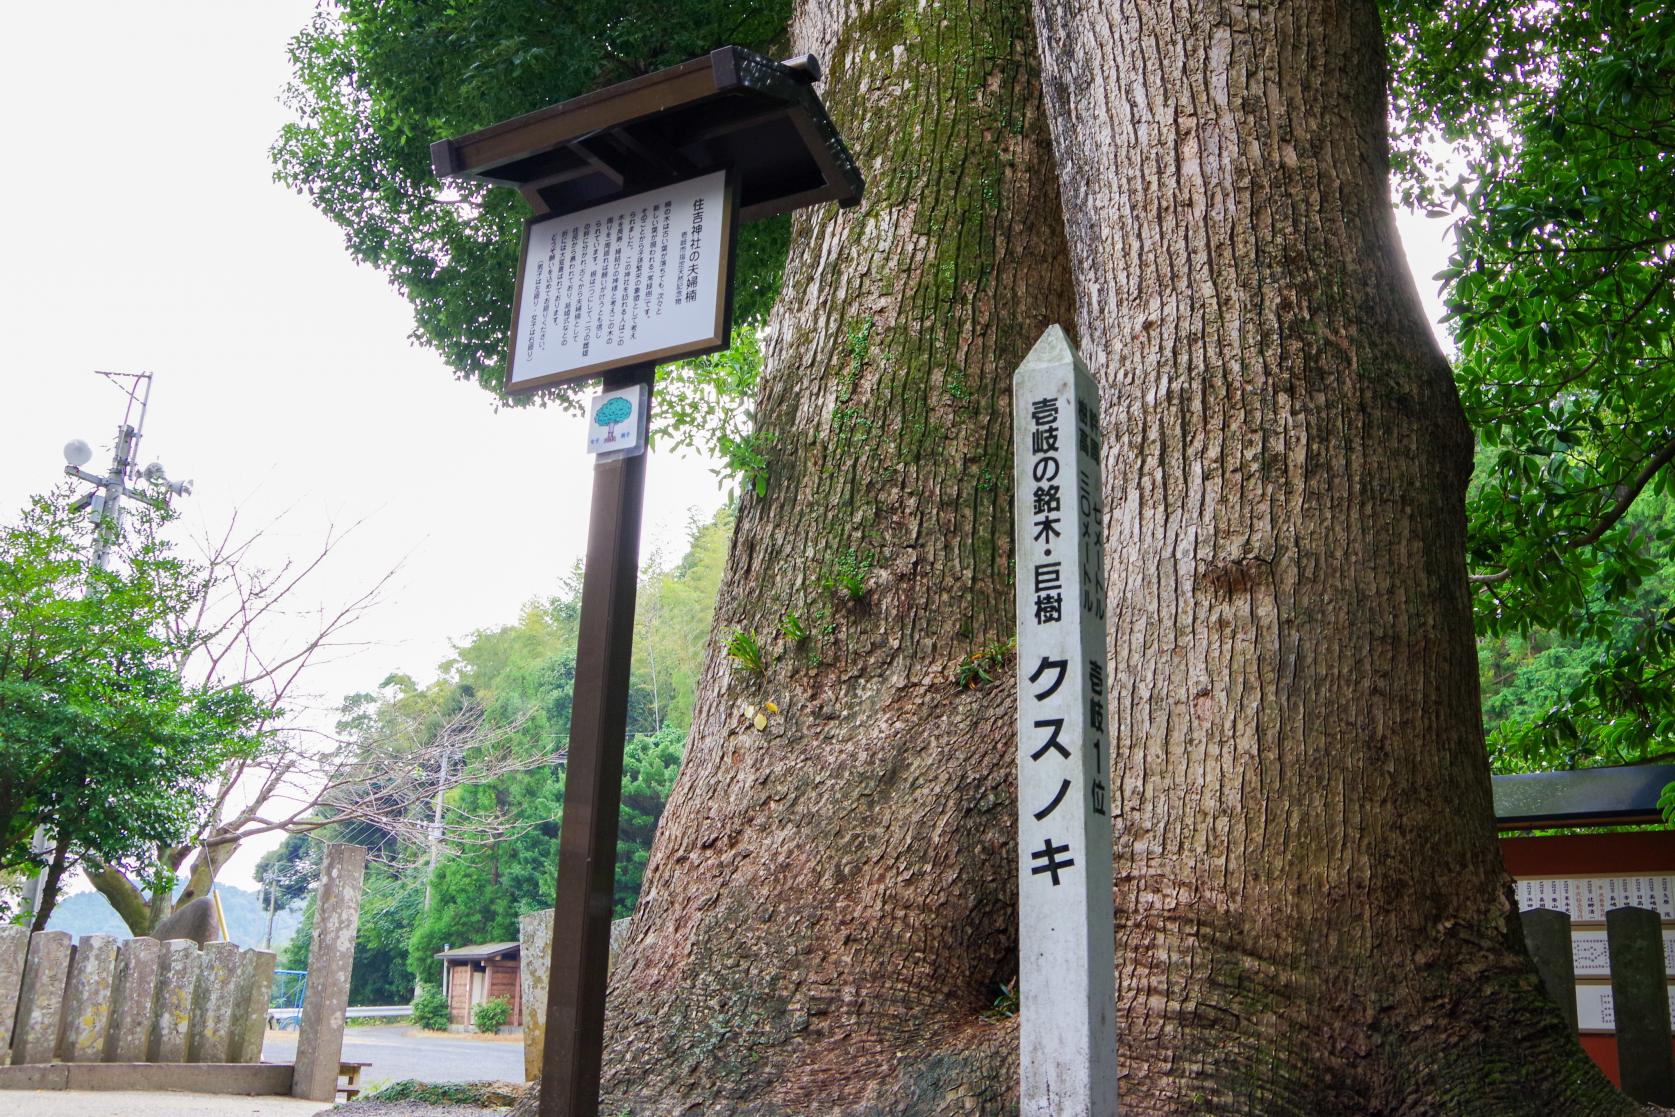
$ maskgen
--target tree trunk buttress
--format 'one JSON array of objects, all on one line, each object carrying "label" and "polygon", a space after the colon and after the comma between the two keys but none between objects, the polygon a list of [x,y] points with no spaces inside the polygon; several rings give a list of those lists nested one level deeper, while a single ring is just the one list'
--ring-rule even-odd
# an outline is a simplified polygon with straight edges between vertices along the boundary
[{"label": "tree trunk buttress", "polygon": [[[807,0],[793,21],[792,46],[819,54],[828,75],[821,92],[867,179],[866,201],[848,212],[826,206],[797,216],[789,264],[767,345],[757,425],[772,441],[766,495],[744,495],[685,761],[657,837],[626,946],[611,980],[603,1111],[613,1114],[951,1114],[1016,1112],[1016,1028],[981,1018],[1016,971],[1013,704],[1005,683],[963,690],[955,680],[963,659],[1011,639],[1010,374],[1044,328],[1075,313],[1028,8],[1017,0],[836,2]],[[737,632],[751,634],[766,652],[761,674],[730,661],[722,647]],[[808,637],[784,636],[785,615],[794,614]],[[768,718],[759,731],[747,705]]]},{"label": "tree trunk buttress", "polygon": [[1606,1114],[1628,1110],[1564,1029],[1523,954],[1518,918],[1495,842],[1464,559],[1464,495],[1473,446],[1447,365],[1430,335],[1399,253],[1387,185],[1383,38],[1371,0],[1246,4],[1212,0],[1036,0],[1036,16],[1078,295],[1082,350],[1102,388],[1110,568],[1120,1051],[1124,1114]]}]

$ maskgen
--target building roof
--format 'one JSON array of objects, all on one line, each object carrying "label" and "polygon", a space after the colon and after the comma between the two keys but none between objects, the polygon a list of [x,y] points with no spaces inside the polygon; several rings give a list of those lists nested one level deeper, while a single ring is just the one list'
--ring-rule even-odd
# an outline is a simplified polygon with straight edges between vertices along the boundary
[{"label": "building roof", "polygon": [[1503,830],[1596,825],[1629,825],[1661,822],[1657,799],[1665,786],[1675,782],[1675,765],[1635,765],[1567,771],[1495,776],[1493,780],[1493,801],[1498,828]]},{"label": "building roof", "polygon": [[811,86],[820,76],[812,56],[782,64],[735,46],[723,46],[710,54],[431,145],[433,170],[440,177],[458,176],[520,189],[537,212],[569,213],[659,185],[729,168],[738,178],[739,217],[743,223],[831,200],[847,207],[859,203],[865,186],[859,170]]},{"label": "building roof", "polygon": [[520,955],[521,951],[520,943],[514,941],[458,947],[436,953],[433,957],[453,961],[484,961],[503,957]]}]

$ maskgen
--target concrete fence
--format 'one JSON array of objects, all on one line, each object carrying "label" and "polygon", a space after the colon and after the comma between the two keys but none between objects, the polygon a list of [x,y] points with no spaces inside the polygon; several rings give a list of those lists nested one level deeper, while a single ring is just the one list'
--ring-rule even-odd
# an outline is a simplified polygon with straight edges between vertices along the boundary
[{"label": "concrete fence", "polygon": [[242,949],[231,943],[211,943],[201,948],[189,941],[136,938],[120,942],[108,935],[88,934],[75,944],[65,931],[28,932],[24,927],[0,927],[0,1057],[0,1064],[23,1065],[62,1063],[254,1063],[259,1061],[275,963],[271,952]]}]

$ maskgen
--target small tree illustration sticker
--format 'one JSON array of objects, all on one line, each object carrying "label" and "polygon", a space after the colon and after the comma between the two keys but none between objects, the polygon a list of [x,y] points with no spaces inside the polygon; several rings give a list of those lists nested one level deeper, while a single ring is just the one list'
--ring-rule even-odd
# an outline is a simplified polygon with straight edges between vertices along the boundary
[{"label": "small tree illustration sticker", "polygon": [[594,423],[607,429],[605,442],[615,442],[615,427],[628,420],[633,412],[633,406],[628,399],[620,396],[606,401],[595,414]]}]

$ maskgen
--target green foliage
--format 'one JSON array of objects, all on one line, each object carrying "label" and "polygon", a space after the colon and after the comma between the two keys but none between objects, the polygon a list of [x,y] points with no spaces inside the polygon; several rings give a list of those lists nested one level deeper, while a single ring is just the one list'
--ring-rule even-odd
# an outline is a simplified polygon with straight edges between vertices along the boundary
[{"label": "green foliage", "polygon": [[1663,578],[1669,563],[1667,511],[1647,510],[1647,500],[1670,495],[1675,444],[1675,345],[1675,228],[1675,25],[1664,4],[1617,0],[1589,3],[1500,0],[1385,0],[1393,47],[1398,184],[1407,202],[1455,216],[1456,252],[1440,278],[1458,351],[1454,373],[1480,448],[1467,503],[1478,631],[1489,640],[1491,749],[1498,765],[1569,766],[1654,755],[1674,744],[1668,681],[1674,667]]},{"label": "green foliage", "polygon": [[747,631],[738,630],[730,637],[726,645],[726,652],[735,665],[742,669],[761,676],[767,671],[763,650],[755,635]]},{"label": "green foliage", "polygon": [[258,858],[254,873],[257,882],[260,901],[264,909],[270,906],[275,910],[283,910],[304,899],[317,883],[319,870],[320,845],[305,834],[288,834],[279,846]]},{"label": "green foliage", "polygon": [[786,639],[794,643],[798,643],[808,638],[809,634],[796,613],[788,611],[781,617],[781,631]]},{"label": "green foliage", "polygon": [[[580,591],[579,571],[549,600],[530,604],[514,624],[479,631],[458,646],[434,683],[423,687],[404,677],[388,677],[377,693],[355,694],[345,701],[338,729],[348,737],[386,738],[396,727],[427,744],[469,711],[480,729],[508,730],[520,755],[554,760],[454,788],[444,799],[444,843],[434,874],[405,868],[428,857],[429,850],[388,835],[370,834],[364,823],[333,825],[326,836],[380,844],[380,860],[369,866],[351,995],[354,1003],[400,1003],[412,989],[414,976],[436,973],[435,953],[448,946],[515,940],[521,914],[551,906],[564,783],[563,755],[573,694]],[[732,524],[732,512],[724,510],[710,523],[692,525],[687,554],[670,571],[649,570],[641,577],[630,678],[629,737],[625,745],[614,906],[618,917],[633,912],[657,824],[679,768]],[[294,968],[305,968],[312,906],[286,960]],[[500,821],[500,828],[482,838],[455,838],[485,818]],[[429,824],[432,801],[413,807],[421,822]],[[469,766],[474,760],[468,748],[455,762]]]},{"label": "green foliage", "polygon": [[1651,761],[1675,754],[1675,533],[1675,500],[1659,493],[1642,499],[1624,523],[1646,541],[1646,559],[1651,569],[1632,591],[1622,594],[1596,582],[1581,605],[1561,626],[1487,638],[1479,643],[1485,722],[1493,764],[1499,772],[1562,769]]},{"label": "green foliage", "polygon": [[870,552],[862,555],[851,548],[840,552],[830,572],[823,580],[824,587],[830,591],[841,594],[850,601],[858,601],[864,597],[867,591],[867,581],[876,557]]},{"label": "green foliage", "polygon": [[674,784],[684,752],[687,726],[670,724],[654,735],[637,734],[626,743],[618,835],[618,849],[613,902],[613,918],[623,918],[632,914],[642,883],[656,829]]},{"label": "green foliage", "polygon": [[180,666],[197,642],[189,620],[202,585],[202,571],[177,558],[158,532],[167,516],[134,501],[108,570],[88,568],[92,529],[86,517],[70,512],[67,488],[33,500],[14,522],[0,529],[0,871],[31,870],[30,834],[40,824],[68,842],[73,853],[123,867],[146,879],[160,879],[156,848],[187,839],[198,828],[205,784],[226,761],[258,749],[265,710],[244,687],[193,687],[181,681]]},{"label": "green foliage", "polygon": [[[293,78],[283,97],[294,118],[284,126],[271,152],[278,180],[298,191],[343,230],[350,254],[384,272],[415,308],[414,339],[438,351],[458,375],[497,390],[503,382],[512,289],[521,223],[530,212],[516,191],[436,180],[430,170],[429,144],[735,43],[772,54],[783,47],[789,0],[692,0],[671,6],[639,0],[572,0],[556,7],[536,0],[332,0],[290,43]],[[783,220],[751,224],[740,231],[734,306],[737,320],[747,323],[764,315],[778,289],[788,225]]]},{"label": "green foliage", "polygon": [[847,403],[852,395],[854,385],[858,379],[869,354],[875,319],[869,315],[866,319],[851,323],[848,335],[848,342],[850,357],[849,365],[838,390],[837,399],[839,403]]},{"label": "green foliage", "polygon": [[437,984],[426,982],[421,985],[419,994],[412,1002],[412,1019],[415,1026],[424,1030],[437,1031],[446,1031],[451,1023],[450,1011],[447,999]]},{"label": "green foliage", "polygon": [[473,1010],[473,1022],[477,1032],[485,1034],[497,1034],[500,1027],[506,1024],[511,1015],[511,1003],[506,997],[494,997],[478,1003]]},{"label": "green foliage", "polygon": [[1006,641],[994,643],[976,651],[964,658],[956,670],[956,684],[963,689],[974,689],[993,682],[995,674],[1003,668],[1016,650],[1016,637]]},{"label": "green foliage", "polygon": [[[414,1102],[438,1106],[465,1106],[501,1112],[519,1101],[519,1095],[499,1084],[482,1082],[424,1083],[409,1079],[394,1082],[364,1095],[362,1100],[374,1102]],[[344,1112],[353,1114],[357,1107],[354,1102],[344,1108]]]},{"label": "green foliage", "polygon": [[745,321],[735,327],[731,347],[723,352],[660,368],[657,386],[657,407],[653,410],[654,436],[669,438],[675,446],[688,446],[717,457],[723,462],[715,471],[719,477],[734,477],[761,496],[766,492],[769,473],[768,453],[774,441],[771,432],[756,431],[753,402],[761,372],[760,321]]},{"label": "green foliage", "polygon": [[1011,983],[1003,982],[999,984],[997,996],[991,1006],[981,1014],[984,1019],[991,1021],[999,1021],[1017,1016],[1020,1008],[1018,980],[1015,976]]}]

